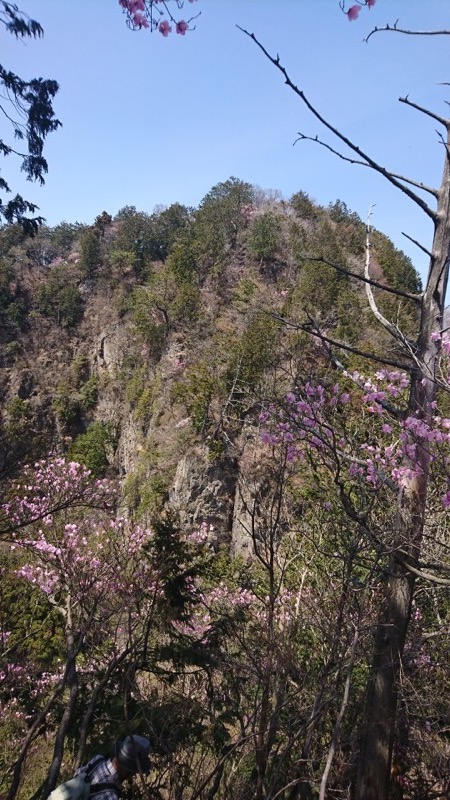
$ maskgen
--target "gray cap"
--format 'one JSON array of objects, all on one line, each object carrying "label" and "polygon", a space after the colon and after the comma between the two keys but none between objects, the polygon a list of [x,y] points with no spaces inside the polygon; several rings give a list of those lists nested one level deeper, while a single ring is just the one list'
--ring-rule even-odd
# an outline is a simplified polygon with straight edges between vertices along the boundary
[{"label": "gray cap", "polygon": [[150,743],[148,739],[139,735],[129,735],[122,741],[115,744],[115,755],[121,766],[130,773],[136,774],[140,770],[146,775],[150,770],[150,761],[149,757],[150,749]]}]

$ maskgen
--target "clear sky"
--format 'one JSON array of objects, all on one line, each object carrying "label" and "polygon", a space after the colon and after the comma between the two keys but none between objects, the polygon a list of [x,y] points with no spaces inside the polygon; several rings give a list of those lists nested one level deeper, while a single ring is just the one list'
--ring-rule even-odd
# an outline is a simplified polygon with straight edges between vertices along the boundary
[{"label": "clear sky", "polygon": [[358,22],[349,22],[339,9],[338,0],[198,0],[193,7],[202,12],[195,30],[184,37],[128,31],[117,0],[21,0],[20,6],[44,26],[45,39],[23,43],[1,32],[1,64],[28,78],[38,76],[55,78],[61,84],[54,107],[64,127],[49,137],[46,152],[50,170],[44,188],[25,182],[7,158],[0,165],[12,188],[37,203],[50,226],[63,220],[91,223],[104,209],[113,215],[126,204],[151,213],[155,206],[179,202],[196,207],[210,187],[232,175],[267,189],[277,189],[287,198],[300,189],[323,205],[340,198],[364,219],[370,206],[375,204],[373,222],[409,254],[422,275],[426,274],[427,257],[400,234],[404,231],[430,248],[432,227],[421,211],[368,169],[345,164],[310,141],[292,145],[299,131],[333,143],[254,44],[236,28],[236,23],[255,33],[271,53],[278,54],[291,77],[323,114],[384,166],[430,185],[439,185],[444,155],[434,121],[397,102],[406,93],[411,99],[445,116],[450,88],[438,84],[449,80],[449,37],[407,37],[392,33],[378,33],[366,44],[362,41],[373,25],[392,23],[420,29],[450,28],[450,0],[378,0],[372,10],[363,9]]}]

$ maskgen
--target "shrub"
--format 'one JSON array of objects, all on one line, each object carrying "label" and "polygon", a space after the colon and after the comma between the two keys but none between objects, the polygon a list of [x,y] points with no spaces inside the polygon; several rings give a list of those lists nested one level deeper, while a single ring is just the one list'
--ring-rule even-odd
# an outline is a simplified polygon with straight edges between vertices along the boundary
[{"label": "shrub", "polygon": [[81,387],[80,392],[80,406],[83,411],[88,411],[96,405],[98,400],[99,386],[99,381],[98,377],[94,375],[89,378]]},{"label": "shrub", "polygon": [[102,259],[102,251],[100,239],[100,233],[98,229],[92,227],[84,231],[80,239],[80,268],[85,275],[89,278],[93,277],[101,263]]},{"label": "shrub", "polygon": [[78,396],[74,395],[66,384],[60,384],[57,390],[53,403],[54,412],[59,420],[63,425],[70,426],[76,421],[80,414],[80,405]]},{"label": "shrub", "polygon": [[271,261],[275,257],[280,246],[281,238],[281,229],[280,218],[271,212],[267,212],[255,218],[251,225],[248,238],[248,246],[251,257],[263,264]]},{"label": "shrub", "polygon": [[63,327],[70,328],[75,327],[82,317],[84,308],[83,299],[76,285],[70,282],[71,276],[67,265],[61,265],[53,268],[50,272],[47,280],[38,287],[36,294],[36,306],[39,312],[45,316],[53,319]]},{"label": "shrub", "polygon": [[321,208],[314,204],[306,192],[303,191],[299,191],[291,197],[290,202],[291,206],[300,218],[311,220],[315,220],[320,216]]},{"label": "shrub", "polygon": [[108,455],[114,443],[113,430],[111,424],[102,422],[95,422],[90,425],[85,433],[78,436],[69,449],[68,455],[71,460],[76,461],[86,466],[92,473],[94,477],[103,477],[109,464],[109,459]]}]

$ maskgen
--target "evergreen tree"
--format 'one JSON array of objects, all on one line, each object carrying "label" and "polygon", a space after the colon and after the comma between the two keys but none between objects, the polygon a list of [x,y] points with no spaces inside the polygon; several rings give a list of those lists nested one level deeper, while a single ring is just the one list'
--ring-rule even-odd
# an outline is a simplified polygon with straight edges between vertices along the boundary
[{"label": "evergreen tree", "polygon": [[[19,143],[24,143],[26,147],[18,149],[11,144],[11,140],[0,138],[0,152],[3,156],[16,155],[21,163],[21,171],[25,173],[27,179],[44,184],[44,176],[48,170],[47,162],[43,155],[44,143],[47,135],[58,128],[61,123],[55,118],[52,103],[54,97],[59,87],[55,80],[36,78],[27,81],[0,64],[0,81],[2,97],[0,108],[4,116],[11,123],[13,138]],[[0,0],[0,22],[5,31],[20,39],[42,37],[44,32],[41,25],[19,10],[16,5]],[[39,216],[32,216],[37,209],[36,205],[26,200],[17,193],[13,198],[6,202],[0,197],[0,219],[10,223],[18,222],[29,233],[35,232],[44,219]],[[6,180],[0,176],[0,190],[10,194],[11,190]]]}]

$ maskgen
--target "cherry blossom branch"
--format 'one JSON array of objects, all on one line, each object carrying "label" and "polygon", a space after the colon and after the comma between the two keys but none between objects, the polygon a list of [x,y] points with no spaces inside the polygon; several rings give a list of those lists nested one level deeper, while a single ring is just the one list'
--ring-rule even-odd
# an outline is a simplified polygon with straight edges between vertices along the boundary
[{"label": "cherry blossom branch", "polygon": [[90,509],[111,510],[116,502],[116,488],[112,482],[105,480],[93,480],[88,469],[74,462],[68,462],[61,458],[49,458],[24,468],[21,478],[12,482],[8,489],[11,499],[0,506],[0,537],[4,539],[11,534],[13,539],[16,532],[36,522],[49,520],[54,515],[68,509]]},{"label": "cherry blossom branch", "polygon": [[281,66],[279,55],[273,57],[256,37],[254,33],[251,33],[238,25],[237,27],[256,44],[270,62],[281,72],[284,77],[286,85],[299,97],[316,119],[362,159],[369,166],[376,172],[382,175],[389,182],[407,196],[423,210],[426,215],[430,217],[435,222],[437,218],[437,212],[433,211],[422,198],[402,183],[401,180],[366,153],[358,146],[325,118],[320,113],[316,108],[308,99],[303,91],[298,88],[291,79],[285,67]]},{"label": "cherry blossom branch", "polygon": [[[133,31],[147,29],[151,32],[158,30],[165,38],[172,32],[171,21],[175,26],[176,33],[184,36],[187,31],[194,30],[196,26],[191,26],[190,23],[201,15],[201,11],[186,20],[178,20],[172,15],[170,4],[171,0],[118,0],[119,4],[126,15],[126,24]],[[179,11],[184,7],[184,0],[174,0],[174,3]],[[190,4],[197,0],[188,0]],[[167,19],[163,18],[166,13]]]},{"label": "cherry blossom branch", "polygon": [[[332,364],[344,375],[351,380],[354,385],[359,389],[362,390],[361,380],[349,373],[342,363],[337,359],[332,350],[325,342],[325,347]],[[399,408],[394,406],[385,399],[387,398],[381,398],[376,401],[380,404],[381,408],[389,413],[393,418],[400,419],[404,417],[404,413]],[[311,316],[310,319],[314,324],[319,334],[321,332],[318,324]],[[405,367],[397,367],[403,369]]]}]

